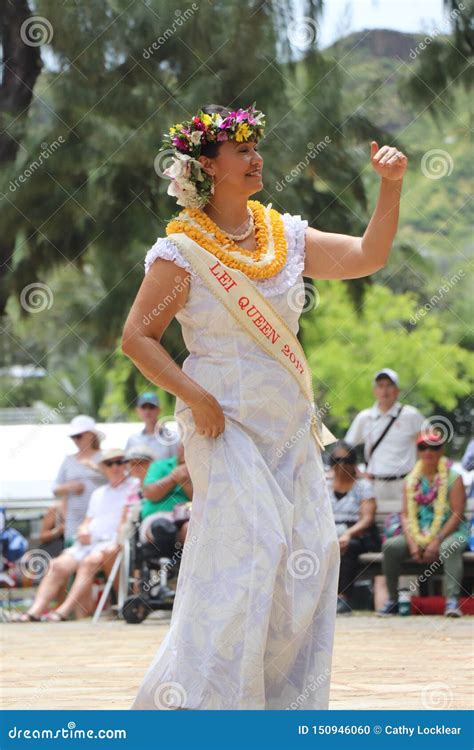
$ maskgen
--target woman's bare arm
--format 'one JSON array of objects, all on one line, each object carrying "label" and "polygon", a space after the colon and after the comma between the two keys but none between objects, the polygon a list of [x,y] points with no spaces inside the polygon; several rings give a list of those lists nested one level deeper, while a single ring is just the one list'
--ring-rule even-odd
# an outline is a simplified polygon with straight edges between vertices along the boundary
[{"label": "woman's bare arm", "polygon": [[451,511],[451,515],[440,530],[440,533],[444,539],[455,531],[463,519],[466,505],[466,495],[464,486],[462,476],[458,476],[452,485],[448,495],[449,502]]},{"label": "woman's bare arm", "polygon": [[191,408],[197,433],[203,436],[216,438],[225,428],[225,418],[222,408],[215,397],[198,383],[183,372],[160,343],[162,335],[179,310],[185,305],[189,291],[190,273],[171,261],[158,258],[151,266],[141,285],[126,321],[122,339],[122,350],[149,381],[178,397]]},{"label": "woman's bare arm", "polygon": [[352,537],[358,537],[367,529],[371,527],[375,522],[376,504],[375,498],[367,498],[362,501],[359,509],[360,513],[360,517],[359,521],[347,529],[347,534]]},{"label": "woman's bare arm", "polygon": [[363,277],[371,274],[384,267],[387,262],[398,225],[400,200],[403,178],[408,163],[405,155],[398,159],[394,156],[398,149],[386,146],[378,149],[376,142],[371,143],[371,164],[381,178],[379,197],[374,211],[363,237],[325,232],[308,227],[305,234],[305,263],[303,275],[315,279],[347,279]]},{"label": "woman's bare arm", "polygon": [[152,265],[143,280],[125,324],[122,340],[122,350],[149,381],[180,398],[189,405],[206,393],[196,382],[187,376],[173,360],[160,343],[161,337],[179,310],[185,305],[188,294],[190,274],[172,261],[158,258]]},{"label": "woman's bare arm", "polygon": [[51,506],[48,510],[43,518],[39,538],[40,543],[44,544],[53,540],[61,536],[64,531],[64,522],[61,520],[57,525],[57,507]]}]

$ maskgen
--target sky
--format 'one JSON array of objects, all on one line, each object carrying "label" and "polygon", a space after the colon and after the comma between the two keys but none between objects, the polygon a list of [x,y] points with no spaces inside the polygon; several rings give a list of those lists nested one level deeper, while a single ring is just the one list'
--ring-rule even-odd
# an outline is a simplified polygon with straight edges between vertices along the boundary
[{"label": "sky", "polygon": [[443,0],[326,0],[324,13],[320,23],[319,36],[319,46],[323,48],[329,45],[338,38],[352,32],[370,28],[386,28],[412,32],[428,32],[436,28],[443,32],[449,32],[450,27],[443,12]]}]

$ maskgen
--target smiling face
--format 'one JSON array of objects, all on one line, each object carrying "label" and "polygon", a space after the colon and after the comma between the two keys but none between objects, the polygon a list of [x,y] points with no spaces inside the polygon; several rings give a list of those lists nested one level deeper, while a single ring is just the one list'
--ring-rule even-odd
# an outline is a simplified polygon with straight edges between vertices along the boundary
[{"label": "smiling face", "polygon": [[233,140],[221,143],[216,157],[199,156],[199,160],[207,173],[214,176],[215,191],[225,191],[234,196],[242,196],[249,197],[263,188],[262,174],[263,160],[259,152],[258,142],[254,140],[239,143]]}]

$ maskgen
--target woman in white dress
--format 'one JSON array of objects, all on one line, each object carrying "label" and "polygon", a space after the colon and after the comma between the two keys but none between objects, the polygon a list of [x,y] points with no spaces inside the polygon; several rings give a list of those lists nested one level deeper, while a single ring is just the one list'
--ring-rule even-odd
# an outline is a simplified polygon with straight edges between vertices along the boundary
[{"label": "woman in white dress", "polygon": [[[181,425],[185,456],[193,486],[193,507],[180,569],[170,628],[138,691],[132,709],[328,709],[340,557],[336,529],[325,482],[321,449],[308,426],[313,408],[289,370],[259,345],[204,281],[175,237],[187,234],[230,269],[239,269],[278,314],[280,323],[296,335],[304,298],[302,277],[347,279],[369,275],[386,264],[397,226],[401,185],[407,158],[393,147],[371,144],[371,164],[382,179],[377,205],[363,238],[320,232],[296,215],[273,211],[248,198],[262,189],[262,158],[257,148],[264,128],[263,114],[252,107],[235,111],[209,104],[192,119],[172,127],[164,145],[175,150],[173,166],[164,172],[172,180],[168,191],[185,208],[165,231],[176,239],[160,237],[145,256],[145,276],[128,317],[123,334],[123,350],[150,381],[177,396],[175,414]],[[179,321],[189,355],[180,369],[159,342],[173,316]]]}]

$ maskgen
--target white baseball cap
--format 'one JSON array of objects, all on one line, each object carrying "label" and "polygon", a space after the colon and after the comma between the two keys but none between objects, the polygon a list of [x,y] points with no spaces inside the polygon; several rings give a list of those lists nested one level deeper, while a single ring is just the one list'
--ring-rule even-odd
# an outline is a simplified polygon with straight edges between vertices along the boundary
[{"label": "white baseball cap", "polygon": [[95,420],[91,417],[84,415],[78,415],[72,419],[68,428],[68,436],[71,437],[89,431],[93,432],[98,436],[99,440],[102,440],[106,437],[104,433],[97,429]]},{"label": "white baseball cap", "polygon": [[379,377],[384,376],[388,377],[398,388],[399,384],[399,377],[396,371],[390,368],[385,368],[375,373],[373,380],[374,385]]}]

